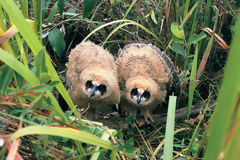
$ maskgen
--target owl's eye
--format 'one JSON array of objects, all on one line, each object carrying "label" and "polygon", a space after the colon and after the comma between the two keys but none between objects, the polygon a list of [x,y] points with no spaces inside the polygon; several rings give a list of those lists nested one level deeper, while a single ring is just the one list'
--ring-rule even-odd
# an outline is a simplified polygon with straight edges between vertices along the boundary
[{"label": "owl's eye", "polygon": [[147,99],[150,98],[150,92],[146,91],[144,91],[143,96],[143,97]]},{"label": "owl's eye", "polygon": [[135,89],[132,89],[130,94],[133,95],[133,96],[138,94],[138,92],[137,88],[133,88]]},{"label": "owl's eye", "polygon": [[98,90],[102,93],[106,92],[106,86],[102,84],[98,86],[97,85],[97,90]]},{"label": "owl's eye", "polygon": [[93,86],[92,80],[91,82],[90,80],[86,82],[86,87],[88,88],[92,88]]}]

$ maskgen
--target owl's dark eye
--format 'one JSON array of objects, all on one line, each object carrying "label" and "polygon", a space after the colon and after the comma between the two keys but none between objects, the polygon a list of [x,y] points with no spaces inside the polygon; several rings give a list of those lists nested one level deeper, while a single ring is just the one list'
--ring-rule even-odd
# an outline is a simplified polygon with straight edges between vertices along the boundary
[{"label": "owl's dark eye", "polygon": [[98,86],[97,85],[97,90],[98,90],[103,94],[105,91],[106,93],[106,86],[102,84]]},{"label": "owl's dark eye", "polygon": [[132,89],[130,94],[133,96],[138,94],[138,92],[137,88],[133,88],[135,89]]},{"label": "owl's dark eye", "polygon": [[150,92],[146,91],[144,91],[143,96],[143,97],[147,99],[150,98]]},{"label": "owl's dark eye", "polygon": [[86,87],[88,88],[92,88],[93,86],[92,80],[91,82],[90,80],[86,82]]}]

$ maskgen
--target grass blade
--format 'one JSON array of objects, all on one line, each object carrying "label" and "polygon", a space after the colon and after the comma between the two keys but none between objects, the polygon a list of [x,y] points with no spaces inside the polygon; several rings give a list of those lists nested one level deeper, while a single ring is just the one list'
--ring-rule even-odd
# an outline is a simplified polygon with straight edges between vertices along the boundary
[{"label": "grass blade", "polygon": [[[0,48],[0,60],[4,62],[7,65],[14,70],[19,74],[27,81],[32,85],[39,84],[40,82],[37,76],[26,67],[13,56],[6,52]],[[50,96],[53,106],[55,106],[55,110],[57,114],[62,116],[66,122],[68,121],[65,115],[61,109],[61,108],[58,104],[56,100],[50,91],[47,91],[49,96]]]},{"label": "grass blade", "polygon": [[23,77],[24,77],[24,79],[28,81],[31,85],[38,84],[40,83],[39,79],[37,78],[33,72],[32,72],[27,68],[13,56],[6,52],[0,48],[0,60],[4,62],[6,64],[11,68],[14,70]]},{"label": "grass blade", "polygon": [[68,138],[83,142],[94,145],[106,148],[111,148],[112,146],[112,144],[108,141],[103,140],[100,138],[94,135],[84,131],[70,128],[63,127],[45,126],[29,126],[24,128],[23,128],[16,131],[10,138],[10,140],[15,140],[13,139],[19,138],[23,136],[30,135],[37,135],[35,134],[46,135],[59,136]]},{"label": "grass blade", "polygon": [[175,115],[176,101],[177,97],[175,96],[170,96],[169,99],[168,111],[167,116],[166,128],[165,137],[165,141],[163,157],[164,160],[171,160],[173,155],[173,147],[174,131]]},{"label": "grass blade", "polygon": [[110,37],[112,35],[120,28],[126,25],[130,24],[135,25],[139,27],[145,31],[146,32],[150,34],[157,40],[162,44],[162,41],[153,33],[145,27],[142,25],[134,21],[130,20],[122,19],[123,20],[118,20],[107,23],[106,23],[103,25],[95,29],[82,40],[82,42],[84,42],[92,35],[99,30],[107,26],[117,23],[125,22],[124,24],[120,24],[120,26],[119,26],[112,31],[106,39],[103,44],[107,43],[106,42]]},{"label": "grass blade", "polygon": [[213,6],[213,8],[215,12],[215,17],[216,17],[215,19],[213,31],[211,36],[207,45],[206,51],[204,53],[203,57],[201,61],[197,72],[197,76],[196,79],[198,80],[202,74],[203,71],[205,67],[207,61],[210,54],[211,49],[213,44],[214,36],[216,31],[219,14],[219,11],[216,6]]},{"label": "grass blade", "polygon": [[131,4],[128,9],[124,15],[123,19],[125,19],[132,8],[137,1],[138,0],[133,0]]},{"label": "grass blade", "polygon": [[12,68],[11,70],[8,66],[4,66],[6,67],[4,68],[2,74],[0,76],[0,95],[3,95],[4,91],[7,87],[11,81],[13,76],[13,73]]},{"label": "grass blade", "polygon": [[236,13],[227,0],[223,0],[224,2],[228,7],[231,11],[235,18],[237,18],[237,14]]},{"label": "grass blade", "polygon": [[191,112],[192,103],[194,94],[195,87],[196,81],[195,83],[196,77],[197,68],[198,54],[198,43],[196,46],[195,53],[193,61],[191,73],[189,87],[188,105],[188,110],[187,119],[189,119]]},{"label": "grass blade", "polygon": [[[235,112],[236,100],[238,97],[239,99],[238,94],[240,87],[240,76],[239,71],[240,65],[239,61],[240,57],[239,51],[240,33],[240,22],[238,18],[236,25],[235,26],[235,35],[233,39],[229,56],[225,67],[223,80],[222,85],[217,102],[216,108],[210,124],[210,135],[205,156],[204,157],[205,160],[214,159],[218,159],[219,154],[223,151],[223,149],[226,137],[231,125],[233,124],[231,120],[233,119],[233,113]],[[236,144],[235,148],[240,148],[239,144],[240,143]],[[238,152],[234,152],[236,153],[231,153],[236,155],[240,153]],[[239,128],[239,124],[238,122],[238,126]]]},{"label": "grass blade", "polygon": [[[38,39],[36,33],[33,32],[33,31],[27,23],[21,12],[19,10],[15,3],[11,0],[1,0],[0,3],[4,9],[7,13],[11,20],[16,26],[23,37],[31,49],[35,57],[43,48],[42,45]],[[51,76],[52,74],[52,81],[58,81],[60,82],[56,87],[67,103],[74,112],[74,113],[78,118],[79,119],[81,124],[84,125],[81,121],[81,119],[74,107],[74,105],[65,88],[58,76],[58,75],[55,69],[51,63],[47,55],[46,58],[46,63],[48,70],[48,72]]]}]

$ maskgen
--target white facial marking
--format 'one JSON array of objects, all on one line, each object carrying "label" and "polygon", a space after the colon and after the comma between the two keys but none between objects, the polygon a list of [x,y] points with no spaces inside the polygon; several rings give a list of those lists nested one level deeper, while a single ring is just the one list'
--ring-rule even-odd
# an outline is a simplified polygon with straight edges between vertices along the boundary
[{"label": "white facial marking", "polygon": [[[138,92],[137,95],[132,96],[133,101],[137,104],[142,104],[148,100],[146,98],[142,96],[145,90],[141,89],[137,89]],[[138,103],[138,99],[140,96],[140,103]]]},{"label": "white facial marking", "polygon": [[135,103],[137,103],[137,99],[138,97],[139,96],[135,95],[131,98],[133,99]]},{"label": "white facial marking", "polygon": [[92,83],[95,87],[100,85],[100,83],[93,81],[92,82]]},{"label": "white facial marking", "polygon": [[92,93],[93,95],[93,93],[95,94],[91,97],[96,97],[101,96],[101,92],[99,90],[95,90],[97,86],[98,86],[101,84],[95,81],[92,81],[93,87],[87,89],[88,95],[90,98]]},{"label": "white facial marking", "polygon": [[144,90],[142,89],[137,89],[138,91],[138,95],[142,95],[144,92]]},{"label": "white facial marking", "polygon": [[96,96],[101,96],[101,92],[98,90],[96,91],[95,92],[95,96],[98,97]]},{"label": "white facial marking", "polygon": [[145,102],[147,99],[143,97],[142,96],[140,104]]},{"label": "white facial marking", "polygon": [[89,94],[92,92],[93,88],[88,88],[87,91]]}]

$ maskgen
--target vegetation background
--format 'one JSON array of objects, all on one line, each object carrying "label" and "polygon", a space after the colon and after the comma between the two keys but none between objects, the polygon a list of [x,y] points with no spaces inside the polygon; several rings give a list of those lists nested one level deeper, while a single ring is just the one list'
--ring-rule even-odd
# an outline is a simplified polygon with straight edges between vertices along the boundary
[{"label": "vegetation background", "polygon": [[[186,0],[152,0],[148,1],[98,0],[81,0],[77,1],[69,0],[0,0],[0,129],[0,159],[113,159],[225,159],[240,159],[238,150],[240,143],[239,135],[240,131],[239,117],[240,87],[239,61],[240,23],[237,17],[240,5],[240,1]],[[69,53],[79,42],[90,40],[102,46],[115,55],[124,45],[135,42],[151,43],[167,53],[173,61],[179,73],[181,81],[181,95],[176,102],[175,97],[170,98],[169,109],[167,115],[167,122],[157,122],[150,125],[139,127],[133,121],[125,128],[116,128],[109,122],[103,124],[82,119],[73,104],[64,86],[65,82],[65,75]],[[59,95],[63,97],[71,110],[64,113],[60,105],[65,104],[60,100]],[[175,118],[175,105],[178,112],[182,107],[185,111]],[[111,117],[109,121],[117,121]],[[193,110],[195,105],[198,110]]]}]

